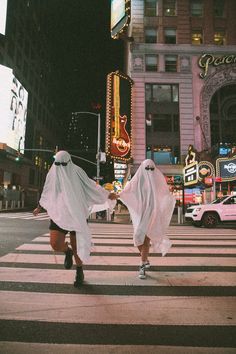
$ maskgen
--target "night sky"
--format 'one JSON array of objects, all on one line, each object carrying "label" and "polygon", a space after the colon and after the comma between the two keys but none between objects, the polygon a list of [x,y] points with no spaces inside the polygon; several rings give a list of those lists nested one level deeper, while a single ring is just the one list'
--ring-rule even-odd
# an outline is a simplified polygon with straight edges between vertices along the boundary
[{"label": "night sky", "polygon": [[102,106],[101,114],[105,117],[106,76],[110,71],[119,70],[123,71],[123,41],[111,39],[110,32],[110,0],[48,0],[44,3],[47,8],[48,24],[47,35],[49,39],[53,64],[53,77],[52,88],[58,107],[60,116],[66,115],[70,112],[75,111],[93,110],[91,102],[100,102]]}]

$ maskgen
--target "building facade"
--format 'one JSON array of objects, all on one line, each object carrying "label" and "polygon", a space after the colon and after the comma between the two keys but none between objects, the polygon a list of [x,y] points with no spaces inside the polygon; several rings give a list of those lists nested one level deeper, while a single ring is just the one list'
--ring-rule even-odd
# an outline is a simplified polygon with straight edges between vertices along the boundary
[{"label": "building facade", "polygon": [[[20,143],[13,146],[6,137],[5,141],[0,141],[0,183],[4,189],[23,190],[26,195],[26,204],[35,204],[39,194],[47,172],[53,160],[53,152],[58,141],[59,134],[52,97],[49,87],[52,80],[51,73],[50,51],[48,46],[48,42],[45,32],[44,14],[45,8],[40,1],[20,0],[22,1],[8,0],[7,4],[6,25],[5,34],[0,34],[0,63],[2,67],[11,69],[15,78],[20,82],[28,96],[28,102],[25,113],[24,150],[20,150]],[[0,118],[1,124],[8,118],[2,113]],[[6,83],[1,80],[1,91]]]},{"label": "building facade", "polygon": [[138,165],[145,158],[152,158],[164,173],[171,176],[182,175],[188,149],[191,144],[202,157],[221,144],[226,144],[233,147],[236,143],[236,30],[235,26],[236,2],[231,0],[132,0],[130,23],[126,31],[126,72],[134,82],[133,109],[133,151],[134,165]]}]

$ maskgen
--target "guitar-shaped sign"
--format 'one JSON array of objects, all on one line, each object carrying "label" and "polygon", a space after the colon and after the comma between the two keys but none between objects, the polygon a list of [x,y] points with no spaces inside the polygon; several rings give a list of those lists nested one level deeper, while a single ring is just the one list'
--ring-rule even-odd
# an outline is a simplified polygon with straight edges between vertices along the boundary
[{"label": "guitar-shaped sign", "polygon": [[120,116],[120,78],[118,75],[114,75],[113,78],[114,102],[112,116],[111,146],[110,149],[111,155],[119,157],[124,157],[129,153],[131,145],[129,135],[126,129],[127,117],[126,115]]}]

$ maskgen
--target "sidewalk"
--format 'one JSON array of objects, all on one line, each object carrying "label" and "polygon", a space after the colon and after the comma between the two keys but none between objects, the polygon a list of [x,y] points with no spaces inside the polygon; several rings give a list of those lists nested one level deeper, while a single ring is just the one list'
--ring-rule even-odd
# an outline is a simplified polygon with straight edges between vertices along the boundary
[{"label": "sidewalk", "polygon": [[[89,219],[89,222],[94,223],[114,223],[129,224],[130,222],[130,216],[128,211],[124,209],[119,213],[116,209],[115,215],[113,220],[108,221],[105,219],[97,219],[93,218]],[[29,207],[25,207],[23,208],[18,208],[10,209],[12,208],[4,209],[0,209],[0,213],[7,213],[28,212],[32,212],[33,210],[33,208]],[[181,223],[178,223],[178,215],[173,213],[172,218],[170,225],[187,225],[189,224],[185,222]]]}]

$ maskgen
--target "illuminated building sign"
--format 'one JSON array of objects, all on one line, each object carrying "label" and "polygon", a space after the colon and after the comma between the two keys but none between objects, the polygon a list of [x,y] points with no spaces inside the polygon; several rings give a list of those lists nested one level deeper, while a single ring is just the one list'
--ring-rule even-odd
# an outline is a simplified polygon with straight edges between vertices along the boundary
[{"label": "illuminated building sign", "polygon": [[184,179],[184,185],[187,186],[196,184],[198,180],[198,162],[196,161],[194,162],[193,162],[184,167],[183,171]]},{"label": "illuminated building sign", "polygon": [[0,34],[6,35],[5,34],[6,23],[7,7],[7,0],[0,0]]},{"label": "illuminated building sign", "polygon": [[23,151],[24,147],[25,137],[26,124],[27,110],[28,94],[26,90],[16,78],[10,68],[0,65],[0,117],[1,121],[0,138],[0,142],[6,144],[10,147],[14,149]]},{"label": "illuminated building sign", "polygon": [[127,25],[128,27],[128,25],[130,21],[130,0],[111,0],[111,37],[113,38],[117,38],[118,34],[122,32]]},{"label": "illuminated building sign", "polygon": [[209,181],[207,178],[214,177],[215,175],[215,169],[213,165],[209,162],[207,161],[200,161],[198,165],[198,178],[200,182],[205,182],[206,184],[210,184],[206,182]]},{"label": "illuminated building sign", "polygon": [[216,57],[211,54],[203,54],[199,59],[198,61],[199,67],[203,69],[203,70],[199,75],[202,79],[206,77],[208,73],[209,69],[209,68],[211,65],[215,67],[216,67],[220,65],[231,64],[236,63],[236,54],[233,54],[221,56]]},{"label": "illuminated building sign", "polygon": [[132,125],[132,88],[133,82],[129,77],[117,72],[112,72],[107,77],[107,96],[106,119],[106,153],[112,158],[127,161],[131,160],[132,156],[131,157]]},{"label": "illuminated building sign", "polygon": [[223,182],[225,181],[229,181],[236,180],[236,156],[232,157],[234,158],[219,158],[216,160],[216,164],[217,176],[219,176],[221,177]]}]

